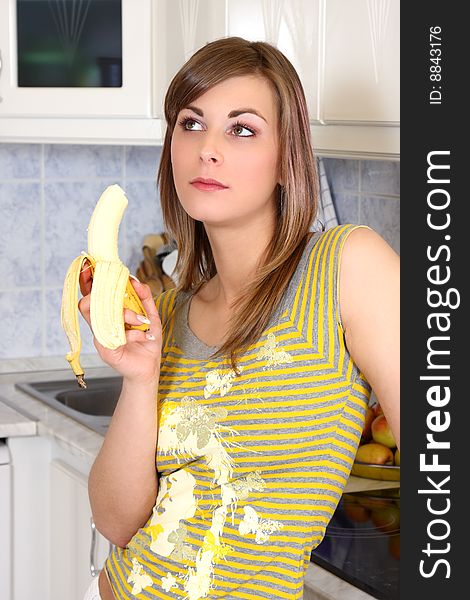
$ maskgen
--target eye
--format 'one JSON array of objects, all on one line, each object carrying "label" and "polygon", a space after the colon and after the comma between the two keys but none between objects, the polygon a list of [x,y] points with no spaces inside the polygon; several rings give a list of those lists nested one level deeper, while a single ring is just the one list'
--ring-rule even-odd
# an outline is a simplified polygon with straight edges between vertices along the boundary
[{"label": "eye", "polygon": [[[252,128],[245,124],[237,121],[232,127],[233,132],[238,130],[239,134],[236,134],[236,137],[252,137],[256,135],[254,130]],[[242,131],[240,130],[244,130],[249,132],[248,134],[240,132]]]},{"label": "eye", "polygon": [[179,121],[179,124],[184,130],[189,131],[195,131],[194,125],[198,125],[201,126],[199,122],[190,117],[184,117],[183,119]]}]

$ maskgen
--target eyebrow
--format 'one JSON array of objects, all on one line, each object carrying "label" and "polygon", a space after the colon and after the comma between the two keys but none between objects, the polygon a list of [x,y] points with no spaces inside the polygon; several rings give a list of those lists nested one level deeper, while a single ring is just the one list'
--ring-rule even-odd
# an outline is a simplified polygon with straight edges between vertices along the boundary
[{"label": "eyebrow", "polygon": [[[254,114],[262,119],[267,123],[266,119],[263,116],[260,112],[253,108],[239,108],[241,109],[232,110],[228,115],[229,118],[233,118],[245,113],[250,113]],[[193,105],[188,105],[190,106],[184,107],[191,110],[197,114],[202,117],[204,116],[203,111],[199,108]]]}]

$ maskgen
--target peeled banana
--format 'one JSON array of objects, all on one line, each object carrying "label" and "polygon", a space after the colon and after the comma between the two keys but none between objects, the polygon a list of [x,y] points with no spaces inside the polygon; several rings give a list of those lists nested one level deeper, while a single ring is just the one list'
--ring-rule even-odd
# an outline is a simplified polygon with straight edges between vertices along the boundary
[{"label": "peeled banana", "polygon": [[76,376],[79,387],[85,388],[84,371],[80,364],[81,341],[79,321],[78,301],[79,277],[84,262],[88,260],[93,281],[90,299],[90,319],[93,332],[98,342],[107,348],[113,349],[126,344],[125,329],[139,329],[144,331],[148,329],[148,325],[130,326],[124,322],[123,309],[128,308],[143,316],[147,314],[129,279],[129,269],[121,262],[118,252],[118,234],[121,221],[128,204],[127,196],[119,185],[108,186],[99,199],[92,214],[88,227],[88,252],[83,252],[73,260],[67,271],[63,288],[61,310],[61,323],[69,342],[71,351],[65,356]]}]

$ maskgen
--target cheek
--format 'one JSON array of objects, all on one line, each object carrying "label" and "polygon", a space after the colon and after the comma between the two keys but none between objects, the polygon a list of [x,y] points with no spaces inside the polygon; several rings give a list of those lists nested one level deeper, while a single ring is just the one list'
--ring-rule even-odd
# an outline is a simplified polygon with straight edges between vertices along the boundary
[{"label": "cheek", "polygon": [[184,175],[185,170],[186,166],[186,163],[189,157],[188,152],[184,148],[184,144],[182,143],[181,136],[174,135],[172,139],[171,148],[171,160],[175,184],[176,186],[178,182]]},{"label": "cheek", "polygon": [[277,150],[271,143],[264,146],[259,146],[255,148],[249,153],[243,153],[239,158],[239,172],[243,174],[243,179],[248,183],[255,184],[258,189],[261,187],[270,189],[277,179],[276,175],[277,167]]}]

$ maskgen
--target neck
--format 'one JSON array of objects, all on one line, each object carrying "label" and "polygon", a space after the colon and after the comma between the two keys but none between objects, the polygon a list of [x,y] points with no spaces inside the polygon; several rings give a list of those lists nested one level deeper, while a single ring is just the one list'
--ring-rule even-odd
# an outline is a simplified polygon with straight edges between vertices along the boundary
[{"label": "neck", "polygon": [[254,219],[242,226],[229,228],[204,225],[209,239],[216,267],[217,273],[208,285],[207,294],[210,295],[210,300],[223,307],[228,308],[241,290],[254,275],[259,265],[262,256],[274,233],[274,213],[268,220],[264,214],[264,219],[260,221]]}]

